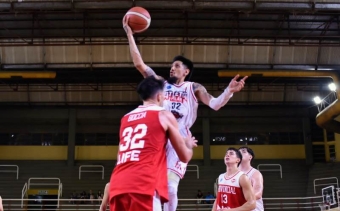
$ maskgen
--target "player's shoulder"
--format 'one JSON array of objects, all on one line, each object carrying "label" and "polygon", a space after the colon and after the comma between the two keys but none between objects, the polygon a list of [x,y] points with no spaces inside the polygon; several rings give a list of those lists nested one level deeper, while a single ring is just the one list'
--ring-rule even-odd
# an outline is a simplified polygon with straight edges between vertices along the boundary
[{"label": "player's shoulder", "polygon": [[225,173],[221,173],[218,177],[217,181],[218,179],[218,183],[223,182],[221,181],[225,180]]},{"label": "player's shoulder", "polygon": [[257,169],[254,168],[254,171],[253,176],[258,177],[262,177],[262,173]]}]

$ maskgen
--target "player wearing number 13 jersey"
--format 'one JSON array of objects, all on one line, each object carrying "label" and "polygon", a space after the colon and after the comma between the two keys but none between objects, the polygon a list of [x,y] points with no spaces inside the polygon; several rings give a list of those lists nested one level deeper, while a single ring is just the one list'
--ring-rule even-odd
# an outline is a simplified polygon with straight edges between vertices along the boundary
[{"label": "player wearing number 13 jersey", "polygon": [[196,141],[190,137],[184,138],[180,135],[177,122],[173,115],[168,111],[161,107],[164,99],[163,91],[164,81],[151,76],[144,79],[139,85],[137,91],[140,96],[143,100],[143,105],[125,115],[121,120],[119,149],[118,153],[117,164],[111,176],[110,184],[110,211],[161,211],[161,202],[168,201],[167,175],[166,154],[166,145],[169,138],[180,159],[184,162],[188,162],[192,156],[192,148],[196,146]]},{"label": "player wearing number 13 jersey", "polygon": [[242,160],[242,155],[237,149],[233,148],[229,148],[225,156],[225,163],[227,167],[226,173],[221,174],[218,179],[218,188],[217,195],[212,211],[250,211],[254,209],[256,204],[254,195],[250,181],[244,173],[238,169],[238,167]]}]

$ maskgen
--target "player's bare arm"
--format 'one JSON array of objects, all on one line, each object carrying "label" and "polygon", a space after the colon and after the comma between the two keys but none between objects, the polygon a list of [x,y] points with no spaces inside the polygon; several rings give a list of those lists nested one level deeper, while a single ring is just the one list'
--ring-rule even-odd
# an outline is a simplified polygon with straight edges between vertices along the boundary
[{"label": "player's bare arm", "polygon": [[174,148],[178,156],[181,161],[186,163],[190,161],[192,157],[193,153],[193,148],[198,146],[197,145],[197,140],[191,137],[188,137],[184,139],[179,132],[178,124],[175,118],[171,112],[167,111],[161,111],[163,112],[159,112],[159,118],[161,123],[163,127],[168,133],[170,141]]},{"label": "player's bare arm", "polygon": [[256,171],[252,177],[253,186],[253,190],[255,195],[256,200],[262,198],[263,190],[263,178],[262,174],[258,171]]},{"label": "player's bare arm", "polygon": [[110,183],[107,183],[104,190],[104,194],[101,204],[99,211],[106,211],[108,203],[109,203],[109,187]]},{"label": "player's bare arm", "polygon": [[212,209],[212,211],[217,211],[216,208],[216,201],[215,199]]},{"label": "player's bare arm", "polygon": [[240,185],[242,189],[246,203],[241,206],[241,207],[229,209],[222,209],[222,211],[250,211],[255,209],[256,207],[256,202],[252,186],[250,181],[246,175],[242,175],[239,180]]},{"label": "player's bare arm", "polygon": [[0,211],[3,211],[3,207],[1,195],[0,197]]},{"label": "player's bare arm", "polygon": [[231,81],[228,86],[223,92],[223,93],[216,98],[209,94],[204,86],[198,83],[193,83],[193,88],[196,98],[206,105],[207,105],[211,108],[217,111],[218,110],[222,107],[227,104],[230,99],[233,95],[233,93],[241,91],[244,87],[247,76],[246,76],[239,81],[237,81],[240,76],[236,75]]},{"label": "player's bare arm", "polygon": [[145,64],[143,60],[136,44],[133,36],[133,32],[129,26],[128,23],[128,16],[125,16],[123,20],[123,27],[127,35],[128,40],[129,44],[130,52],[134,65],[143,76],[144,78],[152,75],[157,76],[155,72],[150,67]]}]

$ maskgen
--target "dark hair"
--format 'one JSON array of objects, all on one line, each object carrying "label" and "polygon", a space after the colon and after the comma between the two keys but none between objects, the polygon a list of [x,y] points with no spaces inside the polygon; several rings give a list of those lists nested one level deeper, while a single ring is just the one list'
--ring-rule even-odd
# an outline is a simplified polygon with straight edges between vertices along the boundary
[{"label": "dark hair", "polygon": [[147,77],[139,83],[139,84],[137,88],[137,92],[142,100],[144,101],[154,97],[156,93],[160,92],[158,91],[163,91],[164,84],[164,80],[160,79],[156,79],[155,76],[151,76]]},{"label": "dark hair", "polygon": [[173,62],[177,61],[181,61],[183,64],[184,65],[190,70],[189,74],[187,75],[185,79],[187,81],[188,79],[189,81],[193,73],[193,65],[192,61],[184,57],[179,55],[179,56],[174,57]]},{"label": "dark hair", "polygon": [[237,157],[241,160],[240,161],[237,166],[239,166],[241,164],[242,160],[242,155],[239,151],[238,149],[237,151],[237,149],[233,147],[230,147],[226,150],[229,151],[234,151],[235,152]]},{"label": "dark hair", "polygon": [[252,156],[251,162],[254,160],[255,156],[255,155],[252,149],[246,146],[243,146],[239,148],[239,150],[244,149],[246,149],[248,153]]}]

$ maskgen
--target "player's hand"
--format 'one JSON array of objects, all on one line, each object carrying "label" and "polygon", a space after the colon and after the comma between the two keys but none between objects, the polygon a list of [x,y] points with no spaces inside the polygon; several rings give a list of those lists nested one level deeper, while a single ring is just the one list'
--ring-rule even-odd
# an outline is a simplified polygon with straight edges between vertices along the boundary
[{"label": "player's hand", "polygon": [[240,91],[244,88],[245,82],[245,80],[249,77],[247,76],[243,77],[240,81],[237,81],[240,76],[239,74],[237,75],[233,78],[229,84],[228,88],[231,93],[239,92]]},{"label": "player's hand", "polygon": [[123,27],[127,35],[132,35],[133,33],[132,29],[131,28],[128,24],[129,17],[125,15],[123,19]]},{"label": "player's hand", "polygon": [[188,135],[185,139],[184,137],[186,144],[186,146],[190,149],[194,149],[192,148],[197,147],[197,142],[199,142],[195,139],[196,138],[190,135]]}]

